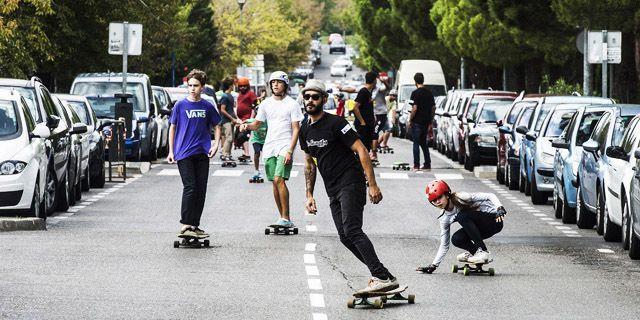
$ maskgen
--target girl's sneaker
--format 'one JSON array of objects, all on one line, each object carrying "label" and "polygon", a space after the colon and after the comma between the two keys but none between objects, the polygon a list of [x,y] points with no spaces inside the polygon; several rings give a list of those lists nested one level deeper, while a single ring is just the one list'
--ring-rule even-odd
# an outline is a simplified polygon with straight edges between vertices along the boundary
[{"label": "girl's sneaker", "polygon": [[479,249],[474,255],[469,258],[468,257],[468,262],[473,264],[488,263],[493,261],[492,255],[488,251],[484,251]]},{"label": "girl's sneaker", "polygon": [[472,257],[472,254],[468,252],[463,252],[465,253],[462,253],[457,256],[457,260],[460,262],[468,262],[469,258]]}]

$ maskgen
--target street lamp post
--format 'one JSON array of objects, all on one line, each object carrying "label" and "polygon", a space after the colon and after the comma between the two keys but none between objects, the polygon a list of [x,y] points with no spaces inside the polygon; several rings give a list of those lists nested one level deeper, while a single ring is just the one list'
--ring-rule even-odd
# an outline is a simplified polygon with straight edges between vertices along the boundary
[{"label": "street lamp post", "polygon": [[240,12],[240,18],[241,24],[243,19],[242,15],[242,11],[244,6],[246,2],[246,0],[237,0],[238,6],[239,4]]}]

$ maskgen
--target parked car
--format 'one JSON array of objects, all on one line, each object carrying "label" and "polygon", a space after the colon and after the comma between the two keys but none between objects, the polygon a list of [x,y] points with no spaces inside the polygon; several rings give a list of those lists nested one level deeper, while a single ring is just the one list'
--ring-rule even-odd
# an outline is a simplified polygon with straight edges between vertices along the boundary
[{"label": "parked car", "polygon": [[578,169],[582,160],[583,153],[582,146],[589,139],[603,115],[607,110],[611,109],[611,105],[593,105],[579,108],[572,118],[570,123],[563,135],[552,143],[557,149],[554,159],[554,184],[553,195],[555,214],[556,218],[562,218],[563,223],[574,223],[576,220],[576,213],[578,178]]},{"label": "parked car", "polygon": [[163,157],[168,155],[168,148],[169,150],[168,141],[169,119],[173,105],[173,100],[172,102],[171,97],[165,88],[158,86],[152,86],[153,93],[158,103],[158,117],[156,117],[158,126],[159,136],[159,157]]},{"label": "parked car", "polygon": [[105,183],[105,171],[104,167],[105,157],[105,141],[103,136],[99,129],[100,125],[94,111],[86,97],[77,95],[61,94],[55,94],[62,100],[70,106],[80,118],[80,119],[87,127],[88,139],[90,152],[89,153],[89,168],[88,166],[89,175],[83,185],[84,192],[90,188],[103,188]]},{"label": "parked car", "polygon": [[627,214],[630,216],[630,220],[629,251],[630,258],[635,260],[640,259],[640,192],[640,149],[637,149],[634,154],[635,162],[635,172],[631,184],[629,202],[629,204],[623,207],[623,215]]},{"label": "parked car", "polygon": [[463,143],[465,145],[464,164],[466,170],[473,171],[474,167],[481,164],[491,164],[495,165],[497,159],[495,151],[499,132],[497,124],[499,120],[503,118],[511,105],[511,99],[501,100],[494,100],[492,99],[479,102],[477,107],[466,121],[465,130],[465,139]]},{"label": "parked car", "polygon": [[[159,136],[158,127],[155,121],[156,113],[156,108],[150,81],[146,74],[130,73],[127,77],[127,92],[133,94],[129,101],[133,106],[133,118],[125,141],[125,155],[135,161],[144,159],[153,161],[157,159],[157,140]],[[77,75],[71,87],[71,93],[85,96],[91,103],[99,118],[115,118],[115,103],[120,101],[113,95],[122,92],[122,73],[87,73]]]},{"label": "parked car", "polygon": [[67,174],[71,143],[68,133],[71,129],[66,121],[61,121],[63,115],[54,103],[52,96],[48,90],[37,77],[33,77],[29,80],[19,79],[0,79],[0,90],[9,91],[13,90],[19,92],[25,99],[29,108],[29,112],[36,123],[45,123],[47,127],[51,129],[51,133],[47,139],[47,154],[49,158],[49,165],[47,175],[45,203],[45,211],[47,215],[52,214],[56,208],[60,210],[67,210],[69,206],[69,201],[70,187]]},{"label": "parked car", "polygon": [[508,162],[509,157],[514,158],[516,157],[512,154],[507,154],[507,149],[513,144],[515,131],[514,126],[517,118],[525,103],[520,103],[524,95],[523,91],[515,100],[503,118],[498,124],[498,132],[499,130],[498,140],[496,148],[497,160],[497,164],[496,177],[499,182],[505,184],[512,190],[519,188],[517,187],[518,179],[508,179],[507,175]]},{"label": "parked car", "polygon": [[448,110],[443,114],[449,118],[447,122],[447,130],[445,131],[446,151],[446,155],[454,161],[460,161],[460,139],[462,127],[462,116],[469,102],[475,93],[486,92],[486,90],[467,89],[469,90],[458,90],[458,94]]},{"label": "parked car", "polygon": [[347,64],[338,60],[331,65],[330,71],[330,75],[333,76],[337,76],[346,77],[347,75]]},{"label": "parked car", "polygon": [[10,92],[0,92],[0,212],[9,212],[21,215],[32,216],[46,219],[46,207],[47,202],[53,203],[55,194],[54,184],[46,185],[53,180],[47,178],[49,167],[49,156],[47,152],[46,141],[50,134],[50,129],[45,122],[37,123],[31,115],[27,102],[15,89]]},{"label": "parked car", "polygon": [[[521,160],[520,156],[521,148],[524,139],[524,135],[529,130],[530,121],[533,116],[537,104],[534,101],[522,100],[523,106],[514,124],[513,129],[507,129],[503,128],[499,129],[500,132],[513,135],[511,141],[507,146],[506,154],[509,155],[506,175],[509,179],[508,184],[511,190],[511,185],[514,184],[513,180],[518,180],[515,184],[520,192],[524,192],[525,185],[524,181],[522,181],[520,172],[521,164]],[[520,131],[517,130],[521,127]]]},{"label": "parked car", "polygon": [[430,147],[436,147],[438,139],[438,128],[442,115],[444,107],[446,103],[446,96],[435,96],[435,108],[433,116],[432,127],[432,135],[431,133],[432,138],[428,140]]},{"label": "parked car", "polygon": [[595,223],[598,234],[603,234],[603,213],[605,209],[605,175],[606,167],[610,164],[610,160],[606,153],[607,147],[620,145],[625,130],[632,118],[640,112],[640,105],[625,105],[620,104],[612,106],[611,110],[604,113],[588,140],[583,145],[583,154],[578,170],[578,187],[576,193],[576,218],[578,227],[585,229],[592,228]]},{"label": "parked car", "polygon": [[71,152],[69,168],[69,177],[71,188],[71,193],[69,197],[70,201],[70,205],[74,205],[76,201],[81,200],[82,196],[83,186],[89,191],[89,177],[88,173],[90,148],[89,147],[89,136],[86,126],[72,108],[72,107],[65,103],[58,97],[54,94],[54,103],[65,113],[64,120],[68,121],[72,129],[69,133],[71,140]]},{"label": "parked car", "polygon": [[332,41],[329,46],[329,53],[332,54],[334,53],[332,52],[341,52],[342,54],[346,54],[346,45],[342,39],[337,39],[333,41]]}]

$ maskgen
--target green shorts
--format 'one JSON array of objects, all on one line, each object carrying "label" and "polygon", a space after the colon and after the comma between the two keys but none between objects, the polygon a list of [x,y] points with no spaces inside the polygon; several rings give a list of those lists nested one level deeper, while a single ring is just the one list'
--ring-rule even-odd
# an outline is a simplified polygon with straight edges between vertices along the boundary
[{"label": "green shorts", "polygon": [[268,181],[273,181],[275,176],[278,176],[288,181],[292,167],[293,164],[285,165],[285,156],[279,156],[277,157],[271,157],[266,160],[265,165],[265,169]]}]

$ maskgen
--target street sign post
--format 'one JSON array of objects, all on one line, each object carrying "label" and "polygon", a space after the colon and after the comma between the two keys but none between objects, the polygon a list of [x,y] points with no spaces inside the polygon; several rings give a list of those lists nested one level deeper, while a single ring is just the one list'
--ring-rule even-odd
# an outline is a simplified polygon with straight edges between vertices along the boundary
[{"label": "street sign post", "polygon": [[108,53],[112,55],[123,55],[123,80],[122,93],[126,95],[126,83],[127,71],[128,55],[141,55],[142,47],[142,24],[130,24],[126,21],[122,23],[113,22],[109,24],[109,32]]},{"label": "street sign post", "polygon": [[622,36],[620,31],[613,31],[603,30],[601,31],[589,31],[587,37],[588,41],[587,50],[588,63],[593,64],[602,64],[602,97],[608,97],[608,64],[617,64],[621,63],[621,48]]}]

